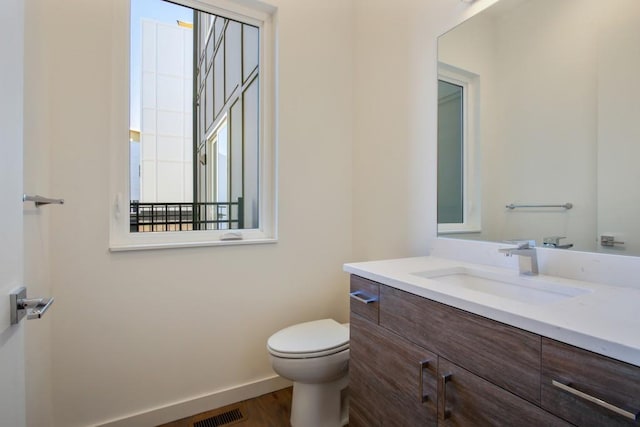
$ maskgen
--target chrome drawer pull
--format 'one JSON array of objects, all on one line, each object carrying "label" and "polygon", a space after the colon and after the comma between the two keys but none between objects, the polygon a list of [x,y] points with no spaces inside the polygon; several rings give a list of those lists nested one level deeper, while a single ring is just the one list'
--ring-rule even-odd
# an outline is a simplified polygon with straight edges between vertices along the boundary
[{"label": "chrome drawer pull", "polygon": [[633,413],[618,407],[614,405],[595,397],[580,391],[568,385],[558,381],[552,379],[552,385],[575,396],[576,396],[600,406],[634,421],[638,421],[640,418],[640,413]]},{"label": "chrome drawer pull", "polygon": [[427,367],[428,368],[430,362],[432,362],[428,360],[424,360],[419,363],[419,380],[420,382],[419,387],[419,391],[421,402],[422,403],[424,403],[428,401],[428,397],[429,396],[424,393],[424,371]]},{"label": "chrome drawer pull", "polygon": [[440,376],[440,380],[439,391],[441,392],[440,401],[440,407],[438,410],[438,415],[440,420],[444,421],[448,419],[451,415],[451,411],[447,409],[446,400],[447,400],[446,393],[446,387],[447,383],[451,381],[452,377],[452,373],[447,373]]},{"label": "chrome drawer pull", "polygon": [[378,301],[378,298],[374,296],[370,296],[366,294],[362,291],[355,291],[350,293],[350,297],[356,300],[365,304],[369,304]]}]

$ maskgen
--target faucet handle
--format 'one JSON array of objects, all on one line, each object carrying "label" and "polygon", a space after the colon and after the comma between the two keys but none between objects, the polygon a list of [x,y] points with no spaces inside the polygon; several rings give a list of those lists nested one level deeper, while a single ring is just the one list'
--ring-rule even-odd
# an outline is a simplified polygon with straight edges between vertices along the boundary
[{"label": "faucet handle", "polygon": [[549,236],[543,238],[543,245],[546,246],[557,246],[560,244],[560,240],[567,238],[564,236]]},{"label": "faucet handle", "polygon": [[517,249],[523,249],[534,248],[536,245],[536,241],[532,239],[531,240],[527,239],[515,239],[511,240],[505,240],[504,243],[508,243],[513,244],[517,246]]}]

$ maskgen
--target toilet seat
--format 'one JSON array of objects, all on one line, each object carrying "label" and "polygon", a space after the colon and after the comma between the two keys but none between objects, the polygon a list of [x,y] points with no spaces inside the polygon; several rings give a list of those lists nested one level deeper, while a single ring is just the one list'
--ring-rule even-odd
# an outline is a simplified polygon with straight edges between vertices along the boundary
[{"label": "toilet seat", "polygon": [[323,319],[320,320],[302,323],[288,327],[277,332],[270,337],[267,343],[268,350],[273,356],[294,359],[312,358],[326,356],[349,349],[349,328],[344,326],[332,319]]}]

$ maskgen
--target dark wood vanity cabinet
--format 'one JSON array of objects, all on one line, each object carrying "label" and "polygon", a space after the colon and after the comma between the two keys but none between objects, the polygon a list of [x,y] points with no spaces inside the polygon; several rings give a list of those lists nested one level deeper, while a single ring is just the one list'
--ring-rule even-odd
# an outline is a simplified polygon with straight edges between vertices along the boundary
[{"label": "dark wood vanity cabinet", "polygon": [[[436,391],[437,356],[423,348],[377,325],[378,302],[364,303],[356,300],[352,304],[350,323],[350,359],[359,361],[355,364],[350,363],[350,414],[349,427],[364,426],[436,426]],[[352,283],[352,291],[360,289],[366,297],[376,295],[377,283],[373,287],[357,278]]]},{"label": "dark wood vanity cabinet", "polygon": [[[360,292],[358,299],[351,299],[350,376],[350,426],[413,426],[424,425],[455,426],[640,426],[638,413],[640,400],[640,368],[585,351],[529,332],[353,275],[351,279],[351,292]],[[590,395],[605,402],[606,407],[589,399]]]},{"label": "dark wood vanity cabinet", "polygon": [[540,337],[534,334],[402,291],[386,286],[380,286],[380,298],[379,321],[380,325],[399,334],[447,359],[452,361],[499,386],[536,404],[540,404]]}]

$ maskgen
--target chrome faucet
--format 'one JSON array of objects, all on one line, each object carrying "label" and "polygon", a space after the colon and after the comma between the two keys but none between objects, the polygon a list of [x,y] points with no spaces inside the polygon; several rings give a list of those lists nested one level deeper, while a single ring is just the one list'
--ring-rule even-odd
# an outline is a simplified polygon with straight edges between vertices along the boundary
[{"label": "chrome faucet", "polygon": [[519,273],[522,275],[528,275],[532,276],[538,274],[538,270],[537,255],[535,245],[535,241],[514,241],[510,242],[518,245],[513,248],[507,248],[499,249],[499,253],[504,253],[506,256],[519,255]]}]

